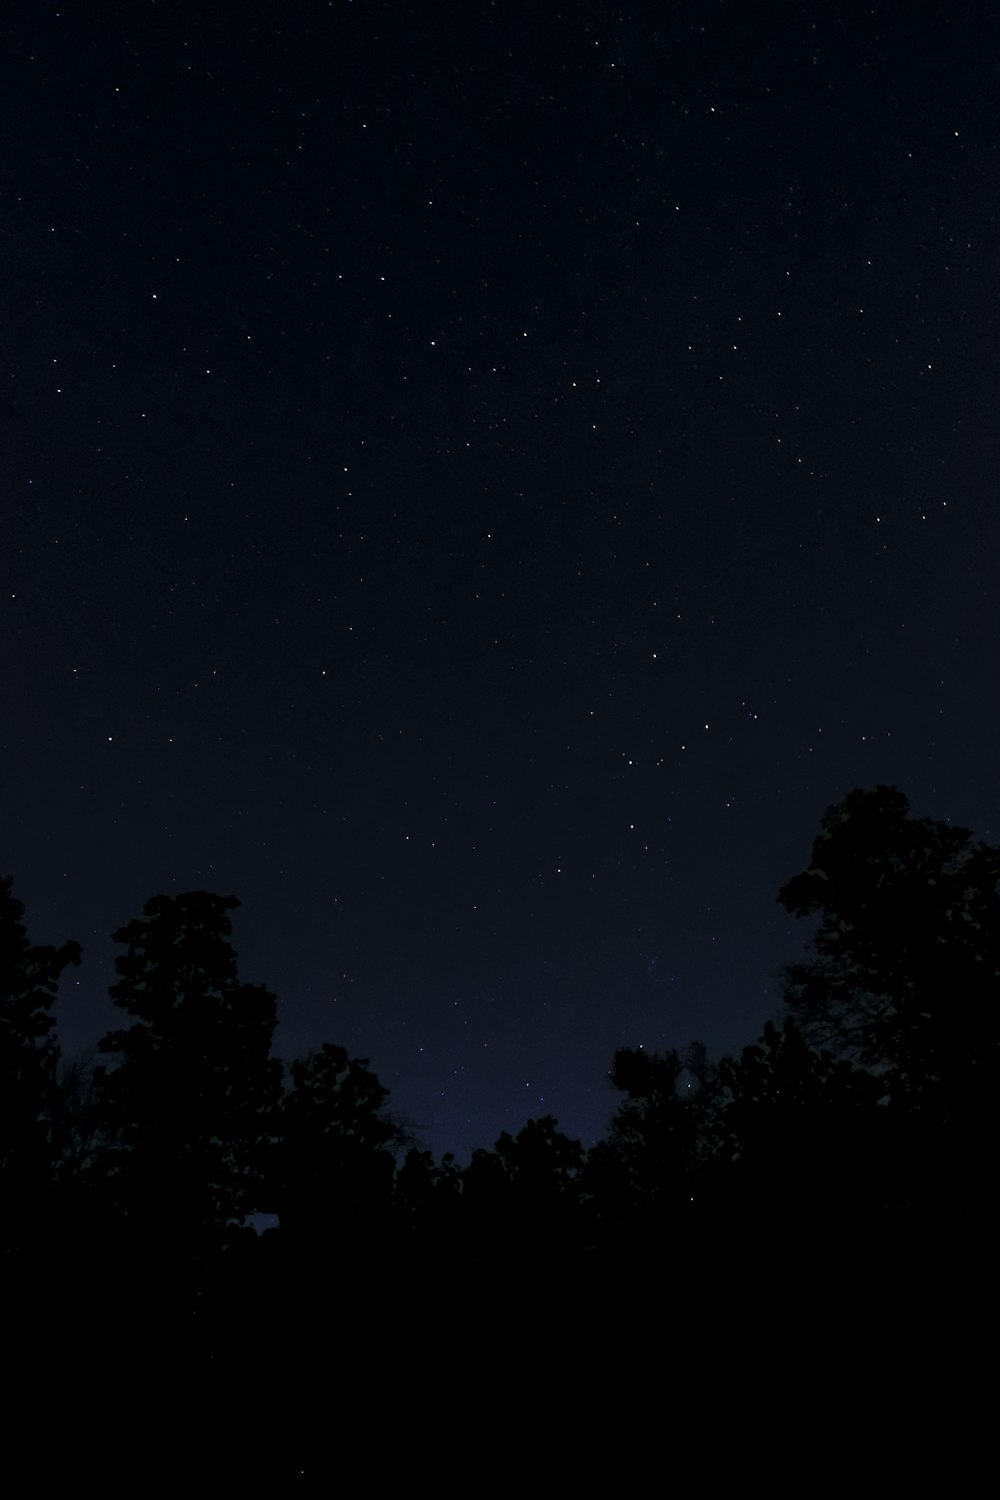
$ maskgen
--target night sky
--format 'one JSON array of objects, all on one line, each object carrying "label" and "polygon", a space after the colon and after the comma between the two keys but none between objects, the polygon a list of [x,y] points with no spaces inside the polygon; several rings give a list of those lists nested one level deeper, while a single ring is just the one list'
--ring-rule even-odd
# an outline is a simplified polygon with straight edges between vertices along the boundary
[{"label": "night sky", "polygon": [[806,865],[822,812],[855,785],[898,784],[918,812],[1000,837],[999,729],[1000,17],[992,4],[446,3],[9,3],[0,22],[0,486],[0,874],[12,874],[33,941],[81,940],[85,963],[65,976],[57,1013],[64,1050],[85,1053],[114,1021],[112,934],[158,892],[233,892],[241,978],[277,991],[284,1057],[331,1040],[368,1059],[422,1143],[460,1156],[543,1113],[589,1145],[616,1106],[606,1075],[617,1047],[707,1045],[714,1054],[751,1042],[782,1000],[776,972],[809,935],[776,904],[778,887]]}]

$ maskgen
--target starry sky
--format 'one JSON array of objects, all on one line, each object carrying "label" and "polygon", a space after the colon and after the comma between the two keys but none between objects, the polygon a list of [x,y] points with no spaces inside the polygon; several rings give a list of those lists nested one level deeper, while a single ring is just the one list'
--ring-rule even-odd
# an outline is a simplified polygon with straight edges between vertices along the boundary
[{"label": "starry sky", "polygon": [[998,781],[1000,19],[993,4],[417,3],[383,0],[223,5],[12,0],[0,21],[0,874],[12,874],[34,941],[81,940],[85,963],[66,977],[58,1011],[63,1048],[82,1054],[112,1022],[113,933],[157,893],[206,888],[241,897],[233,928],[243,979],[277,991],[283,1056],[333,1041],[369,1059],[421,1143],[460,1156],[543,1113],[589,1144],[615,1108],[606,1076],[617,1047],[707,1045],[714,1054],[749,1043],[780,1004],[779,965],[800,956],[808,933],[776,904],[778,886],[804,866],[823,811],[855,785],[898,784],[918,811],[1000,838]]}]

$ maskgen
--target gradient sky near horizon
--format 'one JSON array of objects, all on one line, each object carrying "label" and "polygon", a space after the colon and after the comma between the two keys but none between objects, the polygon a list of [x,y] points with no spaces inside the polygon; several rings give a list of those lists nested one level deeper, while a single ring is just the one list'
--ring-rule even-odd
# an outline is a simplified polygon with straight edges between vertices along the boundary
[{"label": "gradient sky near horizon", "polygon": [[112,1024],[113,932],[161,890],[234,892],[242,978],[277,991],[284,1056],[332,1040],[369,1059],[422,1143],[461,1155],[544,1113],[589,1144],[615,1107],[605,1075],[619,1046],[735,1048],[752,1040],[781,1003],[777,967],[801,954],[806,933],[776,905],[778,886],[806,865],[822,812],[855,785],[898,784],[917,811],[999,838],[1000,16],[991,5],[834,4],[254,3],[237,6],[14,2],[0,16],[0,874],[12,874],[33,940],[83,942],[56,1009],[64,1048],[79,1054]]}]

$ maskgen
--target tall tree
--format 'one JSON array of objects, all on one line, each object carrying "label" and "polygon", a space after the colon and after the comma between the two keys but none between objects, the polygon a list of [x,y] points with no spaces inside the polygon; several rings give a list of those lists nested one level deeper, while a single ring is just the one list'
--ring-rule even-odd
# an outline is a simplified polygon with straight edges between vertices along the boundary
[{"label": "tall tree", "polygon": [[289,1082],[276,1113],[275,1137],[271,1156],[268,1206],[278,1214],[282,1231],[300,1239],[367,1236],[390,1210],[396,1148],[403,1142],[400,1130],[385,1110],[388,1094],[364,1059],[351,1059],[345,1049],[326,1042],[317,1052],[291,1063]]},{"label": "tall tree", "polygon": [[829,1220],[895,1203],[894,1186],[887,1175],[887,1112],[881,1105],[883,1086],[876,1076],[826,1052],[810,1048],[791,1016],[779,1027],[769,1021],[759,1042],[745,1048],[738,1059],[725,1058],[719,1067],[719,1105],[715,1117],[715,1182],[719,1200],[742,1213],[779,1222],[804,1218]]},{"label": "tall tree", "polygon": [[535,1240],[552,1248],[569,1233],[579,1214],[584,1153],[581,1143],[560,1132],[554,1116],[529,1120],[516,1136],[502,1132],[492,1151],[477,1149],[463,1175],[463,1193],[469,1216],[487,1225],[490,1238],[502,1237],[525,1245]]},{"label": "tall tree", "polygon": [[895,1091],[924,1094],[996,1069],[997,987],[1000,977],[1000,850],[980,842],[970,848],[971,832],[926,818],[911,818],[907,798],[895,788],[881,787],[855,791],[825,813],[809,867],[782,887],[778,900],[796,916],[820,915],[820,925],[812,943],[818,959],[785,967],[786,1000],[810,1038],[854,1050],[864,1063],[888,1070]]},{"label": "tall tree", "polygon": [[52,1184],[58,1156],[59,1089],[57,1075],[59,1053],[51,1010],[64,968],[80,963],[81,947],[71,940],[60,947],[32,945],[23,922],[24,905],[13,896],[11,877],[0,880],[0,1222],[4,1248],[8,1250],[31,1234]]},{"label": "tall tree", "polygon": [[980,1172],[991,1135],[990,1117],[998,1072],[998,990],[1000,986],[1000,849],[976,841],[968,830],[910,814],[909,802],[897,788],[856,789],[825,813],[809,867],[782,887],[778,900],[796,916],[819,916],[814,960],[787,966],[784,974],[787,1003],[808,1037],[854,1057],[880,1074],[892,1103],[911,1114],[916,1132],[913,1150],[928,1162],[937,1157],[939,1184],[946,1175],[955,1184],[960,1159],[975,1178]]},{"label": "tall tree", "polygon": [[625,1095],[611,1123],[608,1144],[611,1159],[618,1162],[626,1180],[632,1208],[649,1217],[685,1211],[692,1200],[700,1174],[703,1139],[702,1126],[707,1080],[698,1076],[698,1069],[707,1068],[702,1047],[693,1049],[691,1062],[673,1048],[662,1055],[639,1049],[623,1049],[616,1053],[609,1081]]},{"label": "tall tree", "polygon": [[99,1050],[116,1058],[115,1069],[99,1068],[96,1074],[103,1138],[102,1164],[116,1208],[144,1224],[171,1222],[183,1230],[219,1233],[259,1208],[263,1161],[280,1084],[280,1065],[270,1054],[276,1019],[276,998],[267,988],[240,983],[228,914],[239,905],[236,898],[194,891],[174,897],[158,896],[145,905],[144,916],[114,934],[127,951],[115,960],[120,979],[110,992],[116,1005],[135,1018],[132,1026],[105,1035]]},{"label": "tall tree", "polygon": [[[500,1318],[501,1325],[514,1308],[523,1317],[531,1307],[538,1328],[562,1301],[569,1300],[574,1308],[585,1243],[586,1219],[582,1210],[581,1184],[584,1153],[581,1143],[560,1132],[554,1117],[531,1119],[515,1136],[503,1131],[492,1150],[475,1150],[462,1175],[462,1195],[456,1263],[450,1269],[451,1287],[460,1289],[463,1306],[475,1306],[478,1320]],[[495,1336],[503,1332],[493,1323]]]}]

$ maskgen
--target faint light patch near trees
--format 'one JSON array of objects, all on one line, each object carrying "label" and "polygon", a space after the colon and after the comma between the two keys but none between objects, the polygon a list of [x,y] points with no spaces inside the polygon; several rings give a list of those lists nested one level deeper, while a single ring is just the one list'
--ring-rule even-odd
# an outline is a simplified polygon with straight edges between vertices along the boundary
[{"label": "faint light patch near trees", "polygon": [[279,1216],[275,1213],[257,1212],[247,1216],[243,1221],[243,1227],[251,1227],[257,1235],[262,1235],[270,1230],[279,1228]]}]

